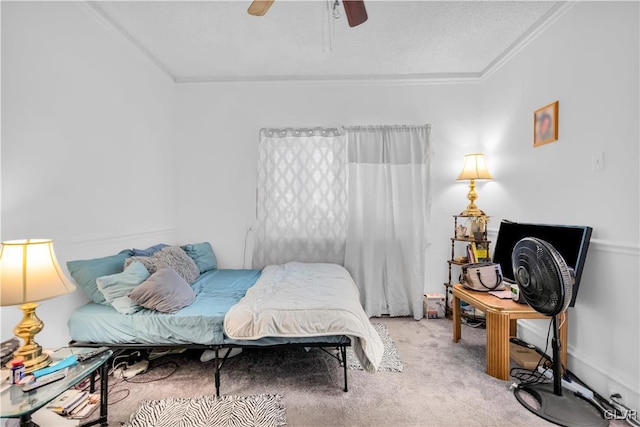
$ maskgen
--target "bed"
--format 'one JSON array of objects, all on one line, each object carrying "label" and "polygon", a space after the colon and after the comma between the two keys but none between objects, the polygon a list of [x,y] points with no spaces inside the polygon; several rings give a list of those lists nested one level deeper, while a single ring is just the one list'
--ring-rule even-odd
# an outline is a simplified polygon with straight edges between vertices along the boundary
[{"label": "bed", "polygon": [[[346,349],[350,345],[366,371],[375,371],[381,360],[383,349],[382,342],[370,323],[360,304],[358,291],[349,273],[341,266],[330,264],[289,263],[279,266],[269,266],[262,270],[239,270],[211,269],[202,273],[191,285],[195,295],[194,301],[172,314],[144,308],[132,314],[124,314],[103,302],[90,302],[76,309],[67,322],[73,346],[106,346],[113,349],[182,347],[213,350],[215,354],[214,368],[216,394],[220,396],[220,372],[232,348],[288,346],[319,347],[337,359],[343,367],[344,379],[344,391],[348,391]],[[337,349],[336,354],[329,352],[327,348]]]}]

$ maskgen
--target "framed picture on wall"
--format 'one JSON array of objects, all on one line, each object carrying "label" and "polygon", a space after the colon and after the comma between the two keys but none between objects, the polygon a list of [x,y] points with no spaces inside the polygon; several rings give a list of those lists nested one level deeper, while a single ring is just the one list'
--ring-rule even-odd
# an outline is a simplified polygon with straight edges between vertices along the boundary
[{"label": "framed picture on wall", "polygon": [[534,112],[534,147],[557,141],[558,137],[558,117],[559,101],[556,101],[539,109]]}]

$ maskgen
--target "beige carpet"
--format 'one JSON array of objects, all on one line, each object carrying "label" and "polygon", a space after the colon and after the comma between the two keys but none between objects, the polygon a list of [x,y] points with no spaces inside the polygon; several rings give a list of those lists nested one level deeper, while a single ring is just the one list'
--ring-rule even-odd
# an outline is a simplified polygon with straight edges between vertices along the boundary
[{"label": "beige carpet", "polygon": [[[395,344],[404,367],[404,372],[371,372],[348,370],[349,392],[342,392],[342,370],[334,359],[318,350],[245,350],[241,355],[228,360],[222,372],[222,394],[244,396],[266,393],[282,395],[288,426],[545,426],[552,425],[530,413],[517,402],[509,388],[510,382],[497,380],[485,374],[485,330],[463,326],[461,343],[453,344],[451,336],[452,321],[441,319],[382,318],[373,320],[386,326]],[[200,363],[198,351],[168,356],[152,361],[152,371],[124,383],[111,379],[110,403],[127,397],[109,407],[109,426],[118,426],[125,422],[143,400],[215,394],[212,363]],[[149,382],[172,372],[172,361],[179,363],[177,371],[167,379]]]}]

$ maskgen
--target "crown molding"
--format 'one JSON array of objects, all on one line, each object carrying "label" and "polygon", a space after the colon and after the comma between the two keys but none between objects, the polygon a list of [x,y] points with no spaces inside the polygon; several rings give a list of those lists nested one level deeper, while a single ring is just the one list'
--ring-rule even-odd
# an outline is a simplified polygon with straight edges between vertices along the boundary
[{"label": "crown molding", "polygon": [[319,75],[298,76],[294,75],[282,76],[206,76],[180,77],[175,75],[157,58],[113,19],[94,1],[76,1],[75,3],[104,27],[121,37],[144,55],[169,78],[175,83],[180,84],[200,83],[221,84],[264,84],[335,85],[361,86],[380,85],[431,85],[454,84],[470,84],[481,83],[498,70],[568,11],[577,4],[578,0],[564,2],[559,2],[533,24],[530,29],[518,38],[487,66],[481,72],[441,73],[409,74],[403,75],[337,75],[333,76]]},{"label": "crown molding", "polygon": [[530,29],[513,42],[504,52],[497,57],[482,71],[480,80],[483,81],[493,74],[520,52],[561,17],[576,5],[579,1],[570,1],[568,2],[559,2],[533,24]]},{"label": "crown molding", "polygon": [[177,78],[167,69],[163,63],[159,60],[122,27],[118,22],[113,19],[94,1],[76,1],[74,3],[105,28],[113,34],[117,35],[130,44],[137,50],[145,56],[161,71],[170,79],[175,83]]},{"label": "crown molding", "polygon": [[350,86],[359,85],[365,86],[372,85],[409,85],[458,84],[479,83],[482,76],[478,73],[435,73],[433,74],[391,75],[348,75],[324,76],[320,75],[298,76],[254,76],[250,77],[242,76],[210,77],[206,76],[189,78],[177,78],[176,83],[182,84],[199,83],[222,84],[284,84],[289,85],[293,84],[308,85],[346,85]]}]

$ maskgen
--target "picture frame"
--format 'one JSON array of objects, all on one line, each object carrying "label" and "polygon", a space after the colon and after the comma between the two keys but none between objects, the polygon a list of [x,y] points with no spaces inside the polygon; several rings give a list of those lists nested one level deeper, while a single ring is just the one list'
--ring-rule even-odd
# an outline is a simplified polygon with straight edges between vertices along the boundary
[{"label": "picture frame", "polygon": [[558,121],[559,101],[554,102],[534,111],[533,146],[536,147],[553,142],[558,141]]}]

